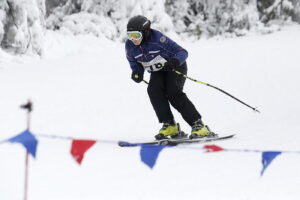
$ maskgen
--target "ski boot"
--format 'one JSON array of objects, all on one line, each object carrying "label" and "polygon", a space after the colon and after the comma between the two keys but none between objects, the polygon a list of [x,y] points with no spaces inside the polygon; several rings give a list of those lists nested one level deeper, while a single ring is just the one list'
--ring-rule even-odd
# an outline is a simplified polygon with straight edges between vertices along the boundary
[{"label": "ski boot", "polygon": [[163,127],[160,129],[159,134],[158,133],[155,137],[157,141],[158,140],[167,139],[169,135],[172,139],[179,138],[187,137],[187,136],[184,132],[180,130],[180,126],[179,123],[175,123],[174,121],[170,122],[167,122],[163,123]]},{"label": "ski boot", "polygon": [[217,137],[217,135],[215,133],[211,132],[211,131],[207,125],[204,125],[204,124],[201,119],[197,119],[199,120],[195,121],[192,127],[191,135],[188,137],[191,139],[206,137]]}]

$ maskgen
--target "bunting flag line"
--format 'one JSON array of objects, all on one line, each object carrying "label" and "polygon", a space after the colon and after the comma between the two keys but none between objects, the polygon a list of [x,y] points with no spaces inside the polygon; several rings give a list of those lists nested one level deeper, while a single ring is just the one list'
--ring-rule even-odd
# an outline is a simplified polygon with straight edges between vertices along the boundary
[{"label": "bunting flag line", "polygon": [[223,148],[216,145],[206,145],[202,148],[206,149],[206,152],[216,152],[223,151],[226,149],[223,149]]},{"label": "bunting flag line", "polygon": [[25,131],[16,136],[9,139],[8,140],[9,142],[14,143],[19,143],[23,145],[27,151],[28,152],[35,158],[36,156],[36,151],[38,143],[38,141],[35,137],[29,130],[25,130]]},{"label": "bunting flag line", "polygon": [[97,142],[94,140],[73,140],[72,143],[71,150],[71,154],[77,163],[80,165],[82,161],[87,150],[88,150]]},{"label": "bunting flag line", "polygon": [[[35,137],[42,137],[52,139],[67,140],[71,140],[72,144],[70,152],[72,156],[79,165],[81,164],[84,158],[85,153],[96,143],[104,143],[117,145],[119,141],[103,140],[79,139],[75,139],[71,137],[60,136],[56,135],[52,135],[32,134],[28,129],[12,138],[0,141],[0,145],[7,142],[14,143],[19,143],[23,145],[27,152],[35,158],[36,156],[38,141]],[[266,170],[277,156],[281,154],[286,153],[300,154],[300,151],[269,151],[245,149],[225,149],[219,146],[215,145],[205,145],[201,147],[189,146],[183,145],[185,146],[173,146],[172,147],[180,149],[201,150],[201,148],[205,152],[218,152],[222,151],[231,152],[256,153],[261,153],[262,157],[261,162],[263,166],[260,175],[263,176]],[[162,150],[166,147],[171,147],[172,146],[157,145],[138,145],[140,148],[140,158],[142,162],[150,168],[153,169],[157,161],[159,155]]]},{"label": "bunting flag line", "polygon": [[262,177],[266,169],[275,158],[283,152],[274,152],[270,151],[266,151],[262,153],[262,161],[263,167],[261,171],[261,175]]},{"label": "bunting flag line", "polygon": [[140,153],[141,161],[145,164],[152,169],[155,165],[159,154],[166,146],[162,145],[155,146],[151,145],[141,145]]}]

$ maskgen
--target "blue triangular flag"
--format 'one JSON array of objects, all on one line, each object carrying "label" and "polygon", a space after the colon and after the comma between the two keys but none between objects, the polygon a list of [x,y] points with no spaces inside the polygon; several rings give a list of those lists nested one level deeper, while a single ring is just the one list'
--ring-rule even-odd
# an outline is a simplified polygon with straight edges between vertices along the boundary
[{"label": "blue triangular flag", "polygon": [[262,160],[263,168],[261,172],[261,176],[263,175],[266,169],[270,164],[277,156],[281,154],[281,152],[272,152],[268,151],[270,152],[263,152],[262,155]]},{"label": "blue triangular flag", "polygon": [[34,135],[28,130],[25,130],[25,131],[14,137],[9,139],[8,141],[12,143],[21,143],[26,149],[33,157],[36,157],[36,150],[38,142]]},{"label": "blue triangular flag", "polygon": [[158,157],[158,156],[162,149],[166,147],[167,146],[161,145],[156,146],[146,145],[141,145],[140,155],[141,157],[141,161],[151,168],[151,170],[154,166]]}]

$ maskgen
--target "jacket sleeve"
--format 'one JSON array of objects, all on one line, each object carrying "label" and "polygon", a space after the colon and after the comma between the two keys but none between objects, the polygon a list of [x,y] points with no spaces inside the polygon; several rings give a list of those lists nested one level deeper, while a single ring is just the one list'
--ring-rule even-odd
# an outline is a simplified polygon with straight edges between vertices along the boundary
[{"label": "jacket sleeve", "polygon": [[175,58],[179,60],[180,61],[180,65],[184,63],[186,60],[188,56],[188,51],[183,48],[175,42],[166,36],[163,35],[160,40],[161,43],[166,50],[175,54],[173,58]]},{"label": "jacket sleeve", "polygon": [[125,48],[126,50],[126,57],[132,70],[133,71],[137,71],[143,73],[144,73],[144,69],[140,63],[138,63],[134,57],[130,55],[130,53],[128,49],[127,44]]}]

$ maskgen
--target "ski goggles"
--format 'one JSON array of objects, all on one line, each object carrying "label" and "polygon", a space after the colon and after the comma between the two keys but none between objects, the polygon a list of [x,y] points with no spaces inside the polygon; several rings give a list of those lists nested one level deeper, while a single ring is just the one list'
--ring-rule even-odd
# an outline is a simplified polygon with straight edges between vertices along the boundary
[{"label": "ski goggles", "polygon": [[128,31],[127,34],[128,39],[131,40],[138,40],[142,38],[142,33],[138,31]]}]

